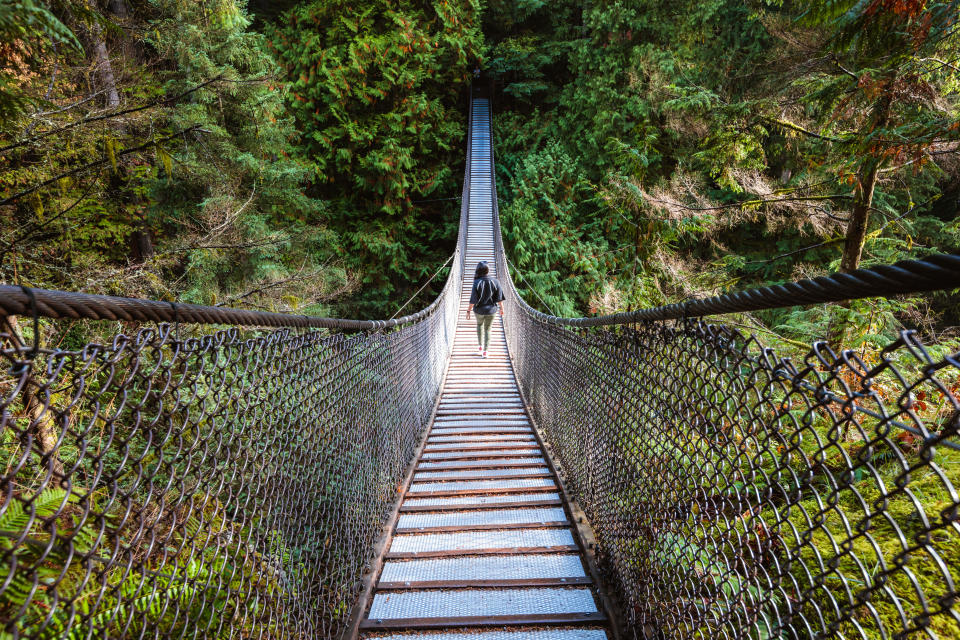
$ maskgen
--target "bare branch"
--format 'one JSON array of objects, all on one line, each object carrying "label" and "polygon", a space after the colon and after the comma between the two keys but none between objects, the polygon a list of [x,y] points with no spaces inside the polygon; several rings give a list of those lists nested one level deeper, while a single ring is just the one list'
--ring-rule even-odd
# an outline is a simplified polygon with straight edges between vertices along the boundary
[{"label": "bare branch", "polygon": [[859,83],[860,77],[851,71],[847,69],[842,65],[837,57],[835,55],[831,56],[831,60],[837,68],[850,77]]},{"label": "bare branch", "polygon": [[36,233],[67,214],[88,196],[93,187],[99,181],[99,176],[96,176],[84,190],[82,194],[71,204],[53,216],[39,223],[35,223],[14,240],[5,243],[6,245],[0,253],[0,262],[9,249],[22,242],[31,240]]},{"label": "bare branch", "polygon": [[319,276],[323,270],[317,270],[309,273],[299,273],[284,279],[274,281],[248,291],[240,295],[233,296],[219,303],[213,306],[224,306],[250,297],[257,294],[294,282],[299,282]]},{"label": "bare branch", "polygon": [[[4,199],[0,201],[0,207],[9,204],[44,187],[54,183],[62,179],[105,164],[110,161],[106,157],[102,159],[83,165],[57,175],[41,182],[25,190]],[[117,153],[115,157],[120,157],[146,149],[156,145],[156,144],[174,139],[192,131],[203,131],[199,125],[194,125],[169,136],[156,140],[152,140],[146,143],[125,150]]]},{"label": "bare branch", "polygon": [[154,101],[141,106],[82,119],[59,128],[32,137],[26,140],[0,148],[0,154],[31,143],[76,127],[94,122],[129,114],[160,106],[173,104],[186,96],[222,79],[221,75],[199,84],[195,87],[175,96]]},{"label": "bare branch", "polygon": [[761,116],[762,119],[777,125],[808,136],[827,141],[834,142],[846,142],[843,139],[819,134],[804,128],[792,122],[782,119],[765,116]]},{"label": "bare branch", "polygon": [[234,221],[253,200],[256,193],[256,183],[254,183],[250,196],[236,211],[227,215],[222,223],[209,231],[206,238],[212,238]]}]

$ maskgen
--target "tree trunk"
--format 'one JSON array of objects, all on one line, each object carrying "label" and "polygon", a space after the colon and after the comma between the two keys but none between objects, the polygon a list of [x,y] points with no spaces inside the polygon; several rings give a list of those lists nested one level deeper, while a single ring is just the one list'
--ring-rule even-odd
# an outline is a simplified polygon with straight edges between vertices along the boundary
[{"label": "tree trunk", "polygon": [[129,16],[129,10],[125,0],[108,0],[107,8],[115,17],[123,19]]},{"label": "tree trunk", "polygon": [[858,269],[866,237],[874,192],[880,166],[880,162],[874,162],[872,167],[861,178],[854,195],[854,203],[848,223],[840,267],[841,272],[848,273]]},{"label": "tree trunk", "polygon": [[[863,249],[867,233],[869,220],[876,184],[883,161],[875,157],[870,157],[861,167],[858,177],[858,183],[854,193],[853,206],[847,228],[840,268],[841,272],[848,273],[859,268]],[[878,102],[874,111],[876,116],[873,120],[873,132],[882,129],[888,124],[892,102],[892,96],[886,93]]]},{"label": "tree trunk", "polygon": [[[64,478],[64,467],[57,454],[59,436],[51,412],[39,396],[42,390],[41,386],[29,372],[20,396],[24,416],[28,421],[28,427],[23,436],[32,436],[33,446],[39,454],[49,460],[48,464],[54,480],[54,484],[59,485]],[[23,348],[25,344],[16,318],[12,316],[5,316],[0,323],[0,327],[9,335],[9,339],[13,346]]]},{"label": "tree trunk", "polygon": [[96,65],[96,72],[99,77],[100,83],[106,94],[106,106],[111,109],[119,106],[120,100],[112,65],[103,36],[102,27],[98,24],[94,24],[93,30],[94,42],[93,46]]},{"label": "tree trunk", "polygon": [[135,231],[131,234],[130,239],[131,257],[138,263],[142,263],[154,257],[155,253],[149,229],[144,224],[142,228]]},{"label": "tree trunk", "polygon": [[[854,192],[853,205],[847,226],[844,246],[841,258],[840,272],[849,273],[859,268],[867,234],[874,193],[882,162],[879,158],[870,156],[862,165],[858,173],[858,183]],[[827,330],[827,341],[838,353],[846,342],[848,319],[835,316],[829,322]],[[874,109],[876,116],[873,120],[873,131],[884,128],[888,124],[893,97],[888,94],[880,98]],[[849,302],[845,301],[836,304],[839,309],[850,309]]]}]

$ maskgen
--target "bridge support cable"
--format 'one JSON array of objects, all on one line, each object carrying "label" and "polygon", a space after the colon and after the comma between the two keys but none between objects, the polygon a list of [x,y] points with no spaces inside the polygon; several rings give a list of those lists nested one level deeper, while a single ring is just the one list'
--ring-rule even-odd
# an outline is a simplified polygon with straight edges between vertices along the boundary
[{"label": "bridge support cable", "polygon": [[563,319],[540,312],[527,305],[512,282],[495,216],[498,269],[507,287],[505,334],[527,409],[549,445],[570,496],[582,507],[595,535],[596,557],[603,583],[616,597],[626,635],[638,638],[956,638],[960,632],[960,355],[945,345],[924,345],[916,331],[904,331],[872,349],[833,349],[819,341],[797,359],[779,356],[755,335],[703,318],[709,315],[960,287],[960,255],[944,255],[613,316]]}]

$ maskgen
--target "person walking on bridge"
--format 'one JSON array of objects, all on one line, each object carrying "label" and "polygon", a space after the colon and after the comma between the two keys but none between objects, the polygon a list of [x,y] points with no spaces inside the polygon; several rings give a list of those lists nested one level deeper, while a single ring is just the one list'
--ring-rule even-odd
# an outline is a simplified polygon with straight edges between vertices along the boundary
[{"label": "person walking on bridge", "polygon": [[475,312],[476,317],[478,341],[478,352],[481,357],[486,358],[488,351],[492,324],[498,307],[500,315],[503,316],[503,304],[504,296],[500,281],[489,274],[489,267],[487,261],[481,261],[477,265],[468,307],[466,313],[466,317],[469,321],[471,311]]}]

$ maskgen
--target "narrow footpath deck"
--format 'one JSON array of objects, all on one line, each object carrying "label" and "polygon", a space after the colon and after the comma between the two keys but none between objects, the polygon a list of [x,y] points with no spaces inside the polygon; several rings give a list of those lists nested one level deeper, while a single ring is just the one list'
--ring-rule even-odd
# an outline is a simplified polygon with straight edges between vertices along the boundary
[{"label": "narrow footpath deck", "polygon": [[558,487],[525,410],[514,376],[500,318],[495,321],[488,359],[478,357],[475,322],[464,317],[476,263],[486,259],[495,270],[489,103],[477,98],[472,107],[468,236],[462,306],[453,352],[439,408],[403,502],[368,614],[361,624],[361,635],[410,639],[412,630],[436,630],[422,634],[438,640],[604,640],[607,636],[603,616]]}]

